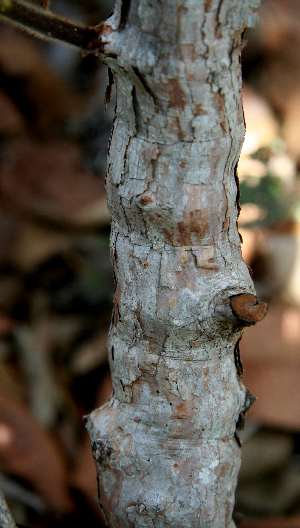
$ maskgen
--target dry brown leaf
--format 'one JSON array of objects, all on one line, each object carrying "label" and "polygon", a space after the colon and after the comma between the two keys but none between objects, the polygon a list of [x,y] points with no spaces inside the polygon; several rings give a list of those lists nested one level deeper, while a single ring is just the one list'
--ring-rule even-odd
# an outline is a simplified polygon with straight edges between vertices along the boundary
[{"label": "dry brown leaf", "polygon": [[66,462],[60,448],[52,437],[35,419],[25,405],[9,397],[0,386],[0,467],[1,471],[20,477],[26,481],[54,508],[62,512],[70,512],[74,507],[66,482],[67,478]]},{"label": "dry brown leaf", "polygon": [[99,178],[84,169],[82,152],[72,141],[54,140],[43,143],[35,142],[26,138],[20,138],[10,143],[6,160],[0,170],[0,193],[5,203],[9,203],[18,211],[54,222],[83,227],[107,224],[109,220],[103,181]]},{"label": "dry brown leaf", "polygon": [[14,29],[0,26],[0,70],[5,81],[5,89],[8,94],[15,102],[27,120],[31,130],[35,127],[37,132],[46,136],[56,135],[67,117],[79,115],[83,104],[80,100],[70,89],[65,82],[56,75],[46,63],[35,41]]}]

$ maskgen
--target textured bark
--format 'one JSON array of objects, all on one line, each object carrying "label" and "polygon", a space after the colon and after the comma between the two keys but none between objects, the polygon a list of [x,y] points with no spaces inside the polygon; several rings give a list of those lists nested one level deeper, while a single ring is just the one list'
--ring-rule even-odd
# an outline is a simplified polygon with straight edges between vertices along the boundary
[{"label": "textured bark", "polygon": [[242,369],[238,347],[244,326],[260,320],[267,308],[257,302],[249,271],[242,260],[237,226],[238,204],[238,184],[236,168],[244,136],[244,124],[241,97],[240,55],[243,29],[256,22],[257,0],[124,0],[117,2],[113,16],[102,27],[100,54],[113,72],[117,88],[117,107],[109,154],[106,190],[112,220],[111,251],[116,283],[113,318],[109,338],[109,353],[114,391],[109,403],[91,414],[87,424],[98,471],[100,502],[110,527],[224,528],[233,526],[232,513],[237,476],[240,464],[240,449],[236,428],[242,426],[246,412],[254,399],[241,382]]},{"label": "textured bark", "polygon": [[1,490],[0,491],[0,524],[1,528],[16,528],[16,525],[13,519],[9,509],[7,505],[3,494]]}]

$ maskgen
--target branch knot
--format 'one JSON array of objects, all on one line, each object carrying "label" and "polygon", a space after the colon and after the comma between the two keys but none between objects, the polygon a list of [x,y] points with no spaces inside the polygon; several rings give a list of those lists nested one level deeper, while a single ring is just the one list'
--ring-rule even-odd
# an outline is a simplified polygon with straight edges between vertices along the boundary
[{"label": "branch knot", "polygon": [[260,302],[258,300],[254,295],[250,294],[240,294],[230,297],[230,306],[233,313],[235,317],[242,321],[245,326],[254,324],[261,321],[265,316],[269,307],[266,303]]}]

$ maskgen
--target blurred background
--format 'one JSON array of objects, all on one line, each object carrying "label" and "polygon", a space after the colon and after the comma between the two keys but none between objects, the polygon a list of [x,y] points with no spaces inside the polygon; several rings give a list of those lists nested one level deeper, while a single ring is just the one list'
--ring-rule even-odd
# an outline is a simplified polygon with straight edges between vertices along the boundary
[{"label": "blurred background", "polygon": [[[114,101],[104,110],[104,95],[107,77],[106,68],[92,55],[83,58],[73,49],[35,40],[1,22],[0,27],[0,485],[17,523],[32,528],[100,527],[96,475],[82,416],[107,400],[111,391],[106,345],[114,288],[109,253],[109,220],[104,191],[107,148],[113,115]],[[243,459],[238,486],[235,517],[241,528],[300,528],[300,299],[300,0],[262,0],[260,27],[246,32],[247,45],[243,52],[244,103],[247,132],[239,167],[242,209],[239,224],[243,240],[243,257],[252,270],[259,300],[269,302],[269,316],[254,328],[246,329],[241,345],[245,386],[259,398],[250,411],[246,427],[242,433]],[[52,10],[86,24],[95,24],[107,17],[114,3],[106,0],[52,0]]]}]

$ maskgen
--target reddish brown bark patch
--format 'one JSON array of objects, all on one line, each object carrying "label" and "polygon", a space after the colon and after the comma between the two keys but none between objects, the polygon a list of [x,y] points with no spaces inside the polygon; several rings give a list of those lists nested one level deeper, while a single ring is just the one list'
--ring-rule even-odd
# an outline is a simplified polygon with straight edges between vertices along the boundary
[{"label": "reddish brown bark patch", "polygon": [[167,85],[167,89],[169,93],[170,99],[170,105],[171,107],[183,110],[185,105],[184,98],[178,79],[169,79]]},{"label": "reddish brown bark patch", "polygon": [[197,104],[193,106],[193,112],[195,116],[203,115],[207,115],[207,111],[201,106],[203,105]]},{"label": "reddish brown bark patch", "polygon": [[185,401],[183,402],[177,406],[174,412],[174,416],[179,419],[192,418],[194,413],[194,409],[193,402],[191,401]]},{"label": "reddish brown bark patch", "polygon": [[118,323],[119,319],[119,306],[121,298],[121,289],[119,285],[119,283],[117,283],[113,298],[113,307],[114,323],[115,327]]},{"label": "reddish brown bark patch", "polygon": [[187,246],[194,245],[204,237],[208,228],[208,218],[203,215],[204,211],[197,210],[183,213],[183,220],[174,226],[168,226],[165,217],[160,213],[155,214],[154,223],[160,224],[166,243],[175,246]]},{"label": "reddish brown bark patch", "polygon": [[143,197],[139,200],[140,205],[145,206],[150,203],[153,203],[153,199],[150,196],[146,195],[145,196],[141,196]]},{"label": "reddish brown bark patch", "polygon": [[174,231],[173,240],[173,245],[193,245],[192,234],[196,234],[201,240],[207,231],[208,227],[208,219],[203,216],[203,211],[198,210],[187,213],[183,213],[183,221],[178,223],[175,227]]},{"label": "reddish brown bark patch", "polygon": [[204,8],[205,12],[211,11],[210,10],[211,8],[212,0],[206,0]]}]

